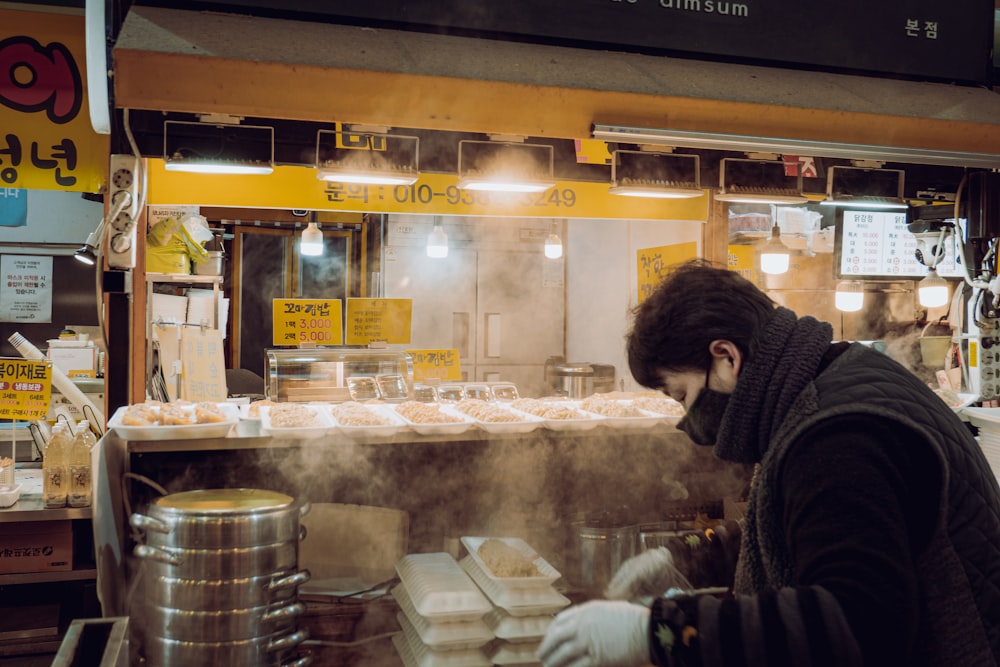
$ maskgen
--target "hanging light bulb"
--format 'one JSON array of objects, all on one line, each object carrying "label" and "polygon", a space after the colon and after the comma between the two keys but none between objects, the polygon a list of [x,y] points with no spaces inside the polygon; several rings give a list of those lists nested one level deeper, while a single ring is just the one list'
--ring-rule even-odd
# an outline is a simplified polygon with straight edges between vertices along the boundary
[{"label": "hanging light bulb", "polygon": [[864,293],[863,284],[859,281],[842,281],[838,283],[835,294],[835,306],[839,311],[846,312],[856,312],[862,309],[864,298]]},{"label": "hanging light bulb", "polygon": [[780,240],[780,227],[775,223],[772,228],[771,236],[762,248],[761,255],[761,270],[765,273],[774,275],[783,274],[788,271],[790,259],[790,253],[789,248]]},{"label": "hanging light bulb", "polygon": [[435,222],[432,232],[428,235],[426,250],[428,257],[435,258],[446,258],[448,254],[448,238],[440,222]]},{"label": "hanging light bulb", "polygon": [[563,247],[561,239],[557,233],[558,229],[556,221],[552,221],[549,235],[546,239],[544,245],[544,251],[545,257],[552,259],[557,259],[563,256]]},{"label": "hanging light bulb", "polygon": [[938,275],[936,269],[931,268],[926,277],[921,280],[918,284],[918,298],[920,305],[929,308],[945,306],[948,302],[949,296],[949,286],[947,281]]},{"label": "hanging light bulb", "polygon": [[300,241],[300,254],[307,256],[320,256],[324,253],[323,237],[322,233],[315,222],[310,222],[302,233]]}]

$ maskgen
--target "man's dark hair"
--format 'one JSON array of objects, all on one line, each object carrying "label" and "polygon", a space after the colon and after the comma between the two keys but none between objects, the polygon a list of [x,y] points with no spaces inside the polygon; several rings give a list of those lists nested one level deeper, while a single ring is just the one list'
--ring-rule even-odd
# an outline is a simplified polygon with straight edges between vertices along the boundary
[{"label": "man's dark hair", "polygon": [[646,387],[660,388],[660,371],[707,370],[712,362],[708,344],[717,338],[732,341],[748,361],[756,348],[756,338],[774,313],[775,303],[752,283],[735,272],[716,267],[703,260],[694,260],[670,268],[666,277],[644,301],[633,310],[633,326],[627,337],[627,352],[630,371],[637,382]]}]

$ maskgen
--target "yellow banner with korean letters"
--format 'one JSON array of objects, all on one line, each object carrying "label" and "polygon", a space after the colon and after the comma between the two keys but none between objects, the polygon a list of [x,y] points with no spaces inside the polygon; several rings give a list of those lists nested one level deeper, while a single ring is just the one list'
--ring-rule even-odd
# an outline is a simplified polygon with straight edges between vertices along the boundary
[{"label": "yellow banner with korean letters", "polygon": [[430,380],[451,381],[461,381],[462,377],[459,353],[457,349],[420,349],[418,350],[406,350],[412,359],[414,381],[423,382]]},{"label": "yellow banner with korean letters", "polygon": [[640,303],[648,297],[659,283],[665,278],[671,265],[697,258],[697,242],[692,242],[640,249],[637,252],[637,276],[638,302]]},{"label": "yellow banner with korean letters", "polygon": [[349,298],[347,302],[346,345],[365,345],[376,342],[384,342],[388,344],[410,344],[412,313],[412,299]]},{"label": "yellow banner with korean letters", "polygon": [[91,126],[87,95],[84,16],[78,15],[0,9],[0,186],[27,189],[99,192],[105,182],[109,150],[109,137],[95,132]]},{"label": "yellow banner with korean letters", "polygon": [[340,299],[274,299],[272,303],[273,341],[274,346],[284,346],[339,345],[343,344],[343,326],[342,303]]},{"label": "yellow banner with korean letters", "polygon": [[0,418],[15,420],[35,420],[44,419],[48,413],[51,396],[52,362],[5,358],[0,358]]},{"label": "yellow banner with korean letters", "polygon": [[558,181],[555,186],[541,193],[495,193],[470,191],[459,188],[457,174],[423,173],[413,185],[358,185],[318,180],[315,168],[298,166],[277,166],[271,175],[203,175],[166,171],[162,159],[148,159],[149,179],[148,204],[169,205],[235,206],[261,208],[325,210],[445,215],[604,219],[707,220],[708,195],[687,199],[653,199],[609,194],[609,183],[595,182]]}]

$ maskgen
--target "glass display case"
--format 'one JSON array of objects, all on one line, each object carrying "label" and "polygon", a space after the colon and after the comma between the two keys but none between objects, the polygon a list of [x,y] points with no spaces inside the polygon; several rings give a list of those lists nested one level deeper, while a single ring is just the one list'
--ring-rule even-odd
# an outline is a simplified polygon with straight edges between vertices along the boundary
[{"label": "glass display case", "polygon": [[265,349],[267,372],[265,395],[269,400],[302,402],[309,401],[338,401],[379,399],[388,401],[412,399],[413,383],[412,357],[403,350],[336,347],[305,349]]}]

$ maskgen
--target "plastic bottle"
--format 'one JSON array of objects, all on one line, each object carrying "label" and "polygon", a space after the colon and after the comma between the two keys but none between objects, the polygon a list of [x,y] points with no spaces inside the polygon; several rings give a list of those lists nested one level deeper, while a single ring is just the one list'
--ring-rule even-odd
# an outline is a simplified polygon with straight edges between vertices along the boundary
[{"label": "plastic bottle", "polygon": [[66,506],[69,488],[69,476],[68,463],[69,451],[72,445],[73,438],[65,422],[59,421],[53,427],[51,435],[44,449],[43,456],[43,500],[45,508],[58,508]]},{"label": "plastic bottle", "polygon": [[91,505],[92,496],[91,450],[97,439],[91,431],[87,420],[80,420],[70,451],[69,461],[70,485],[68,495],[68,505],[72,507],[87,507]]}]

